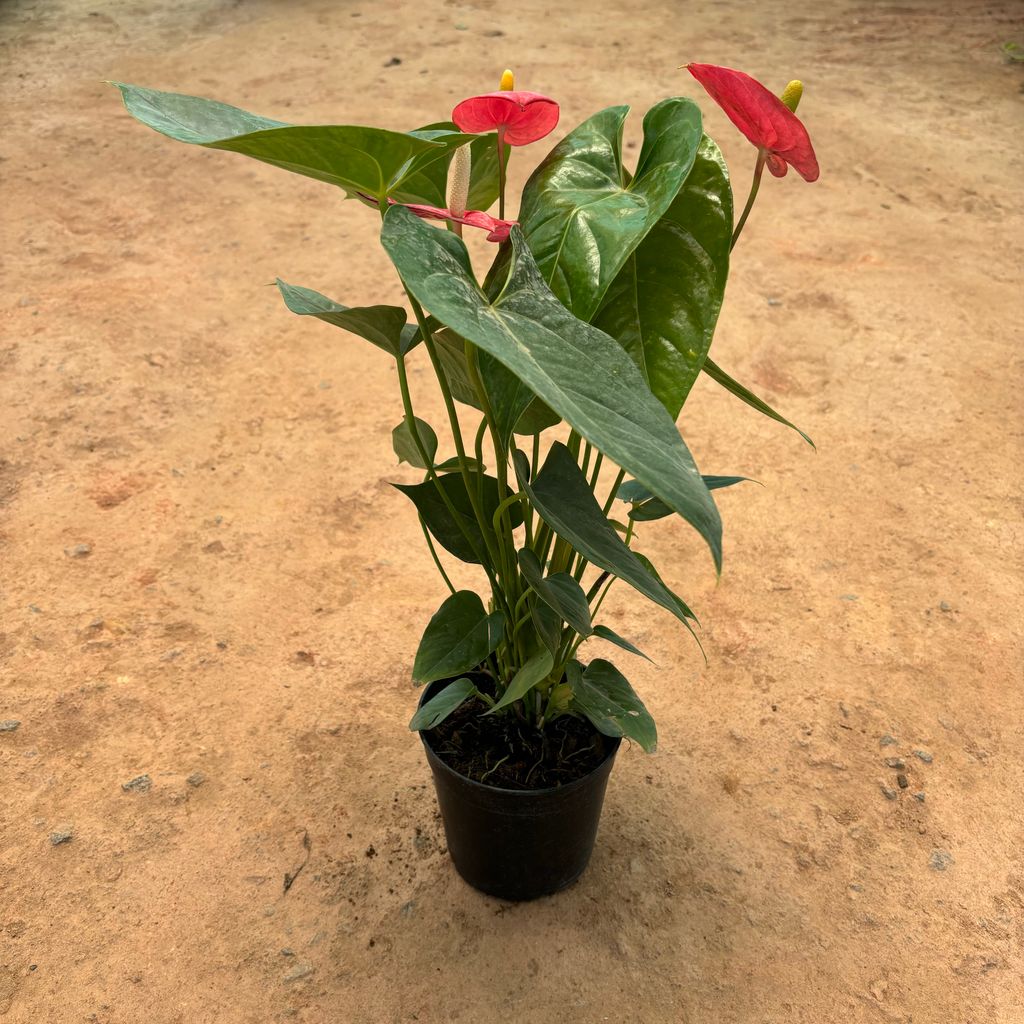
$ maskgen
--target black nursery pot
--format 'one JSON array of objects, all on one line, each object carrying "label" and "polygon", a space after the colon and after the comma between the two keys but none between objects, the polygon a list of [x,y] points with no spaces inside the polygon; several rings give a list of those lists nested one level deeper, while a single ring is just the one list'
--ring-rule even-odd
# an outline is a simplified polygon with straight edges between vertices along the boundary
[{"label": "black nursery pot", "polygon": [[[425,732],[419,733],[431,768],[449,849],[454,865],[465,881],[482,892],[506,900],[523,901],[554,893],[575,882],[586,868],[593,850],[607,783],[621,739],[605,737],[607,748],[603,761],[586,776],[560,787],[535,790],[510,790],[474,781],[453,770],[436,754]],[[420,707],[448,683],[447,679],[427,686],[421,698]]]}]

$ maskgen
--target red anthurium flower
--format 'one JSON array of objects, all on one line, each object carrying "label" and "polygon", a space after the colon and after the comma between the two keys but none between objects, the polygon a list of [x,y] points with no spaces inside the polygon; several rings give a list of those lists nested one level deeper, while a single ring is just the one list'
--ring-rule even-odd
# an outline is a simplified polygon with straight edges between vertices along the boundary
[{"label": "red anthurium flower", "polygon": [[556,127],[559,117],[559,106],[553,99],[538,93],[512,90],[488,93],[464,100],[453,109],[452,119],[462,132],[476,134],[497,130],[507,145],[518,146],[526,145],[547,136]]},{"label": "red anthurium flower", "polygon": [[708,64],[690,63],[685,66],[751,143],[760,149],[771,173],[777,177],[783,177],[791,164],[807,182],[815,181],[819,176],[819,167],[807,132],[803,124],[789,108],[763,85],[745,73],[733,69]]}]

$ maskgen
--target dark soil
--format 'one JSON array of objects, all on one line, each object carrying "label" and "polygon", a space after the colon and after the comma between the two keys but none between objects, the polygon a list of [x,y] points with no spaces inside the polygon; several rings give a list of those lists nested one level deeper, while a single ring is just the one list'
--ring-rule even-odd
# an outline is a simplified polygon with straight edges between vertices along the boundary
[{"label": "dark soil", "polygon": [[435,753],[455,771],[473,780],[501,788],[523,790],[552,788],[570,783],[588,774],[603,761],[607,748],[607,740],[589,722],[574,715],[563,715],[540,730],[512,715],[485,715],[488,706],[477,697],[461,706],[439,725],[425,734]]}]

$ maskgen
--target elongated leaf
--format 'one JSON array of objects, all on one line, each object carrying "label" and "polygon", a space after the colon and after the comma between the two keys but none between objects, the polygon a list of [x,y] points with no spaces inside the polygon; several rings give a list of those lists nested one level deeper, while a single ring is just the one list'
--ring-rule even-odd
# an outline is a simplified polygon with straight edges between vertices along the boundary
[{"label": "elongated leaf", "polygon": [[583,713],[600,733],[610,736],[621,736],[635,741],[648,753],[653,753],[657,745],[657,731],[653,719],[629,683],[613,664],[601,659],[594,659],[581,674],[578,665],[569,675],[569,682],[573,689],[573,701],[571,706]]},{"label": "elongated leaf", "polygon": [[566,447],[557,442],[552,445],[542,470],[531,483],[526,480],[527,459],[521,451],[515,452],[514,461],[521,488],[527,493],[539,515],[558,535],[566,540],[590,562],[624,580],[647,597],[676,616],[688,626],[687,619],[693,617],[685,605],[642,563],[639,556],[628,548],[605,516],[589,488],[589,484]]},{"label": "elongated leaf", "polygon": [[[437,473],[447,473],[460,471],[461,460],[456,456],[444,461],[434,467]],[[465,461],[467,468],[474,472],[484,472],[487,468],[478,463],[475,459],[467,458]]]},{"label": "elongated leaf", "polygon": [[295,126],[255,115],[223,103],[192,96],[158,91],[120,83],[112,83],[120,90],[127,110],[142,123],[177,141],[244,154],[270,164],[341,187],[349,194],[362,193],[382,200],[391,192],[401,192],[403,178],[413,167],[418,156],[436,151],[441,152],[470,142],[473,137],[454,132],[429,132],[429,137],[362,126]]},{"label": "elongated leaf", "polygon": [[414,661],[413,680],[423,685],[475,669],[495,650],[501,640],[504,622],[502,614],[498,612],[488,615],[479,596],[471,591],[458,591],[446,600],[431,619],[423,635]]},{"label": "elongated leaf", "polygon": [[544,650],[538,652],[525,663],[515,676],[497,703],[486,714],[491,714],[522,698],[535,686],[545,680],[553,667],[553,657],[550,651]]},{"label": "elongated leaf", "polygon": [[[617,495],[620,499],[634,503],[628,514],[630,519],[637,521],[654,521],[673,514],[672,510],[656,496],[652,496],[649,490],[636,481],[628,481],[619,488]],[[729,487],[741,482],[757,482],[741,476],[714,476],[704,475],[703,479],[709,491]]]},{"label": "elongated leaf", "polygon": [[593,629],[587,598],[579,583],[570,574],[563,572],[544,577],[543,569],[535,553],[527,547],[518,552],[518,559],[521,571],[534,592],[581,636],[589,636]]},{"label": "elongated leaf", "polygon": [[409,729],[413,731],[428,730],[437,726],[468,699],[477,693],[476,687],[469,678],[461,678],[450,684],[419,708],[409,723]]},{"label": "elongated leaf", "polygon": [[708,353],[722,303],[728,272],[733,219],[733,202],[727,166],[716,144],[704,135],[692,169],[668,210],[648,233],[613,282],[593,323],[621,343],[643,372],[652,390],[673,417],[677,417]]},{"label": "elongated leaf", "polygon": [[[438,477],[438,481],[457,511],[457,518],[453,518],[434,481],[429,480],[415,485],[393,484],[413,501],[432,535],[449,552],[464,561],[479,564],[487,546],[474,513],[461,473],[450,473]],[[485,475],[482,479],[482,507],[488,530],[500,502],[497,479]],[[522,523],[522,506],[515,502],[508,511],[513,529]],[[476,489],[478,474],[470,472],[470,485]]]},{"label": "elongated leaf", "polygon": [[665,213],[691,169],[701,137],[701,113],[691,100],[673,97],[654,105],[644,118],[644,140],[635,174],[630,178],[622,164],[622,129],[629,107],[616,105],[594,115],[561,140],[533,173],[524,188],[519,219],[542,276],[560,300],[580,319],[590,321],[605,293],[637,245]]},{"label": "elongated leaf", "polygon": [[[392,431],[393,448],[400,462],[406,462],[415,467],[426,469],[433,464],[438,445],[438,440],[436,434],[427,422],[417,417],[413,417],[420,445],[418,446],[407,421],[403,419]],[[425,450],[427,458],[425,463],[419,447]]]},{"label": "elongated leaf", "polygon": [[310,315],[334,326],[339,327],[363,338],[397,358],[407,353],[422,340],[418,328],[406,324],[406,311],[399,307],[380,305],[376,306],[351,308],[340,304],[310,289],[291,285],[277,278],[276,284],[288,309],[299,315]]},{"label": "elongated leaf", "polygon": [[716,507],[671,417],[650,391],[634,363],[613,339],[571,315],[543,283],[520,231],[513,227],[510,237],[513,254],[509,279],[494,303],[488,301],[472,277],[465,245],[451,233],[431,229],[403,207],[394,207],[386,214],[381,235],[384,246],[413,294],[441,321],[501,361],[551,408],[608,457],[649,487],[701,532],[721,569],[721,522]]},{"label": "elongated leaf", "polygon": [[749,406],[766,416],[796,431],[812,448],[816,448],[811,438],[799,428],[778,413],[762,400],[742,385],[737,382],[708,357],[702,368],[705,373]]},{"label": "elongated leaf", "polygon": [[593,635],[609,642],[625,650],[641,657],[653,663],[653,661],[643,652],[609,628],[603,625],[596,625],[593,631]]}]

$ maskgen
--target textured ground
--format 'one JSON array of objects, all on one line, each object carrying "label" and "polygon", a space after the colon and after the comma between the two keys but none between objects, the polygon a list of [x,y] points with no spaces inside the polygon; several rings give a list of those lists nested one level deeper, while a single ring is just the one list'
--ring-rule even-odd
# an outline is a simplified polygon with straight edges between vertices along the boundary
[{"label": "textured ground", "polygon": [[[0,718],[21,724],[0,734],[0,1020],[23,1023],[507,1022],[1019,1024],[1024,1018],[1024,883],[1020,355],[1022,68],[1003,62],[1001,43],[1024,36],[1017,3],[780,3],[611,3],[485,2],[10,0],[0,8],[4,283],[0,304]],[[419,742],[408,733],[410,660],[425,619],[443,596],[405,501],[394,492],[389,430],[399,420],[396,378],[385,356],[356,339],[289,315],[268,283],[277,275],[355,304],[398,299],[370,214],[324,187],[236,157],[180,147],[130,122],[104,78],[211,95],[284,120],[375,122],[402,129],[444,116],[459,97],[491,88],[503,66],[562,101],[564,129],[613,101],[636,105],[697,88],[676,66],[691,58],[741,66],[779,87],[797,74],[808,83],[803,109],[824,169],[819,183],[769,180],[738,252],[716,358],[798,421],[818,442],[819,453],[702,381],[681,424],[705,472],[749,474],[764,482],[722,494],[727,566],[719,584],[692,530],[666,521],[643,530],[642,545],[704,620],[708,668],[672,619],[615,590],[607,621],[657,659],[627,668],[660,723],[661,752],[622,751],[590,872],[569,893],[528,905],[504,906],[463,886],[448,861]],[[703,104],[743,190],[753,154],[716,111]],[[427,419],[441,419],[421,362],[413,380]],[[884,760],[906,761],[907,790]]]}]

